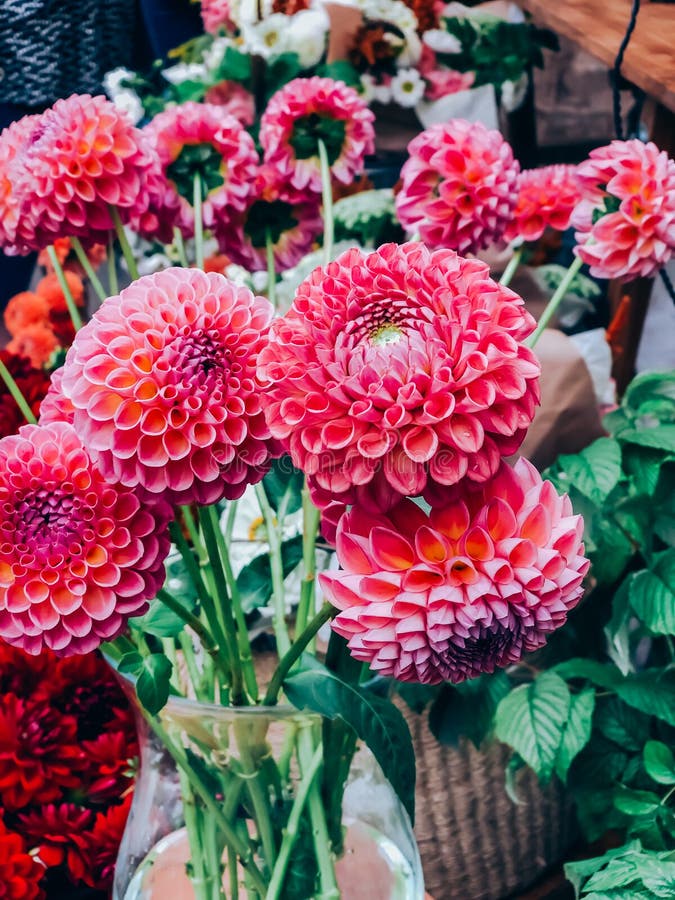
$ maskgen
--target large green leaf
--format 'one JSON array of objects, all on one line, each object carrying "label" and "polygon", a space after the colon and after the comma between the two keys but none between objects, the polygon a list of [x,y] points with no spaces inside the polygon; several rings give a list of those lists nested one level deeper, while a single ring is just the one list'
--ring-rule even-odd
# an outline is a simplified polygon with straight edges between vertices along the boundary
[{"label": "large green leaf", "polygon": [[[271,597],[273,588],[269,554],[265,553],[260,555],[243,567],[236,579],[242,606],[245,613],[249,613],[267,603]],[[291,573],[302,560],[302,535],[298,535],[282,543],[282,556],[284,577]]]},{"label": "large green leaf", "polygon": [[302,491],[304,480],[304,476],[302,472],[294,467],[289,456],[285,455],[273,462],[269,472],[265,476],[263,480],[263,486],[269,502],[273,509],[278,514],[280,519],[295,512],[302,507]]},{"label": "large green leaf", "polygon": [[675,760],[672,750],[665,744],[659,741],[651,740],[645,745],[643,753],[644,765],[647,774],[655,781],[660,784],[669,785],[675,784]]},{"label": "large green leaf", "polygon": [[643,447],[633,444],[626,444],[623,448],[623,463],[625,471],[632,476],[637,486],[641,492],[651,495],[655,493],[661,467],[664,461],[668,459],[660,450]]},{"label": "large green leaf", "polygon": [[662,400],[671,401],[671,410],[673,401],[675,403],[675,372],[671,371],[642,373],[633,378],[627,388],[622,401],[622,405],[636,411],[647,403],[656,400]]},{"label": "large green leaf", "polygon": [[608,437],[598,439],[578,454],[559,456],[557,463],[561,470],[558,476],[559,483],[563,484],[567,482],[575,487],[583,494],[598,505],[604,501],[620,479],[622,473],[621,462],[621,449],[619,443],[613,439]]},{"label": "large green leaf", "polygon": [[615,686],[615,690],[624,702],[646,714],[654,716],[675,727],[675,670],[649,669],[629,676]]},{"label": "large green leaf", "polygon": [[614,666],[591,659],[579,658],[572,658],[556,665],[552,670],[565,680],[584,679],[604,688],[611,688],[621,681],[621,675]]},{"label": "large green leaf", "polygon": [[414,817],[415,757],[409,730],[402,713],[389,701],[343,681],[336,675],[314,662],[310,667],[292,674],[284,681],[284,690],[290,702],[299,709],[309,709],[331,719],[340,718],[353,728],[357,735],[370,749],[380,765],[385,775],[401,800],[412,821]]},{"label": "large green leaf", "polygon": [[519,686],[509,693],[498,705],[495,720],[497,738],[511,746],[543,780],[549,779],[555,768],[570,710],[571,702],[570,693],[563,679],[553,672],[546,672],[529,684]]},{"label": "large green leaf", "polygon": [[636,444],[640,446],[662,450],[671,453],[675,453],[675,425],[671,424],[662,424],[654,427],[644,428],[643,430],[633,429],[628,429],[622,432],[619,437],[620,440],[629,443]]},{"label": "large green leaf", "polygon": [[155,653],[143,658],[142,665],[136,681],[136,687],[138,698],[145,709],[152,715],[156,715],[165,705],[169,695],[172,670],[172,663],[162,653]]},{"label": "large green leaf", "polygon": [[631,575],[624,579],[616,592],[612,601],[612,615],[604,630],[607,641],[607,654],[623,676],[627,675],[634,668],[631,656],[631,646],[630,642],[632,610],[630,606],[629,597]]},{"label": "large green leaf", "polygon": [[156,599],[151,602],[149,611],[145,615],[128,620],[130,626],[139,631],[161,638],[168,638],[175,637],[182,632],[185,626],[184,621],[178,615],[163,604],[161,600]]},{"label": "large green leaf", "polygon": [[571,697],[569,716],[564,728],[561,742],[555,764],[556,773],[562,781],[566,781],[569,768],[574,759],[589,742],[591,735],[593,715],[595,704],[595,689],[588,688]]},{"label": "large green leaf", "polygon": [[670,549],[654,557],[652,568],[636,573],[630,582],[630,603],[636,614],[651,632],[656,635],[675,635],[675,549]]},{"label": "large green leaf", "polygon": [[442,687],[429,709],[429,727],[441,744],[457,745],[461,737],[467,737],[478,747],[492,727],[496,709],[499,703],[509,692],[511,684],[506,673],[499,671],[491,675],[485,675],[456,686],[447,684]]}]

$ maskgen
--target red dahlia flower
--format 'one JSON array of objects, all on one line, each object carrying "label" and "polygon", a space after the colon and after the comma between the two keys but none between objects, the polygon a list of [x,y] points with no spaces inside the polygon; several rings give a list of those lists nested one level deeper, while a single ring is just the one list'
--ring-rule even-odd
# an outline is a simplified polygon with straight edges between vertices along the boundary
[{"label": "red dahlia flower", "polygon": [[0,818],[0,900],[43,900],[45,894],[40,885],[45,872],[45,868],[31,856],[27,852],[24,840],[19,834],[9,831]]},{"label": "red dahlia flower", "polygon": [[112,884],[115,864],[119,847],[131,806],[132,794],[128,794],[119,805],[109,807],[106,811],[98,813],[93,828],[85,834],[86,846],[87,867],[83,879],[84,883],[96,889],[103,890],[109,889]]},{"label": "red dahlia flower", "polygon": [[[9,371],[34,414],[37,416],[41,408],[41,404],[50,386],[49,374],[40,368],[35,368],[26,357],[14,354],[5,350],[0,350],[0,358]],[[26,420],[13,397],[8,392],[4,382],[0,380],[0,438],[16,433],[21,425],[26,424]]]},{"label": "red dahlia flower", "polygon": [[428,513],[406,498],[385,514],[372,514],[356,507],[342,517],[338,527],[337,556],[343,571],[319,576],[328,599],[341,611],[331,625],[347,640],[353,657],[367,662],[376,672],[402,680],[426,683],[457,682],[517,662],[523,654],[541,647],[550,633],[562,625],[582,594],[581,582],[590,562],[583,557],[582,517],[573,515],[569,498],[557,495],[552,483],[543,481],[533,466],[521,458],[512,469],[504,462],[494,478],[479,486],[466,480],[444,492],[443,500]]},{"label": "red dahlia flower", "polygon": [[258,157],[253,140],[237,119],[223,111],[222,106],[204,103],[188,102],[178,106],[169,107],[154,117],[144,130],[155,148],[161,162],[166,198],[165,202],[178,205],[180,210],[177,223],[184,235],[190,238],[194,232],[194,214],[193,203],[195,174],[201,177],[204,225],[208,227],[225,226],[234,215],[243,211],[254,184],[258,166]]},{"label": "red dahlia flower", "polygon": [[589,159],[579,165],[576,174],[583,198],[573,214],[571,223],[577,230],[575,251],[590,268],[591,274],[597,277],[629,280],[639,277],[652,277],[675,255],[675,162],[652,142],[630,141],[613,141],[610,145],[591,151]]},{"label": "red dahlia flower", "polygon": [[48,868],[54,868],[65,864],[69,874],[75,882],[82,881],[86,876],[88,863],[83,852],[86,845],[84,833],[94,825],[95,813],[71,803],[62,803],[57,806],[53,804],[46,805],[38,810],[32,810],[19,816],[20,827],[30,847],[36,851],[38,859]]},{"label": "red dahlia flower", "polygon": [[365,156],[374,151],[374,116],[356,91],[342,82],[316,76],[309,78],[298,78],[288,83],[272,96],[262,117],[259,138],[263,148],[265,161],[284,183],[290,185],[303,200],[309,192],[321,193],[321,177],[318,143],[321,139],[325,145],[332,178],[343,184],[349,184],[363,169]]},{"label": "red dahlia flower", "polygon": [[509,145],[498,131],[488,129],[481,123],[457,119],[449,122],[435,125],[415,137],[408,146],[409,158],[401,169],[402,186],[396,197],[396,211],[402,225],[411,233],[418,233],[421,239],[432,248],[451,248],[460,253],[473,253],[501,241],[512,216],[516,201],[520,168]]},{"label": "red dahlia flower", "polygon": [[518,196],[512,219],[505,232],[506,240],[511,241],[519,237],[526,241],[537,241],[548,227],[558,231],[564,231],[569,227],[571,215],[580,198],[580,193],[576,178],[576,167],[571,165],[551,165],[536,169],[526,170],[521,173],[518,184]]},{"label": "red dahlia flower", "polygon": [[0,804],[6,811],[18,811],[29,805],[49,802],[62,796],[64,789],[77,787],[84,762],[84,754],[77,740],[75,719],[51,708],[45,699],[21,699],[12,694],[6,694],[0,698]]},{"label": "red dahlia flower", "polygon": [[67,357],[62,382],[63,393],[74,405],[74,425],[106,477],[131,487],[139,486],[180,503],[212,503],[224,497],[240,497],[248,484],[260,481],[278,450],[265,423],[256,368],[259,353],[266,344],[272,308],[268,301],[216,274],[192,269],[174,268],[139,279],[118,296],[107,299],[89,323],[79,331]]},{"label": "red dahlia flower", "polygon": [[243,266],[250,271],[263,271],[267,269],[266,242],[268,233],[273,247],[275,270],[279,272],[294,267],[310,250],[323,229],[318,195],[308,194],[304,202],[291,202],[271,171],[265,167],[259,171],[253,194],[249,198],[246,208],[234,221],[216,232],[221,248],[233,262]]},{"label": "red dahlia flower", "polygon": [[141,215],[149,204],[148,177],[157,163],[147,137],[105,97],[83,94],[60,100],[39,117],[32,117],[21,144],[8,166],[7,177],[12,184],[10,195],[11,204],[17,208],[16,236],[10,251],[24,252],[41,249],[63,235],[65,229],[70,237],[77,236],[89,244],[106,242],[113,225],[110,207],[116,207],[125,223]]},{"label": "red dahlia flower", "polygon": [[4,538],[0,546],[0,637],[37,655],[45,646],[64,656],[89,651],[120,633],[130,616],[141,614],[164,581],[164,559],[169,551],[168,525],[173,511],[163,500],[143,501],[131,489],[106,483],[71,424],[57,423],[49,425],[25,425],[18,434],[0,440],[0,530]]},{"label": "red dahlia flower", "polygon": [[308,475],[314,494],[324,506],[330,499],[355,502],[348,492],[382,474],[392,491],[405,495],[419,495],[429,482],[450,485],[465,477],[483,482],[496,472],[501,456],[514,453],[522,441],[539,399],[538,379],[540,368],[533,352],[519,343],[531,333],[535,323],[516,294],[490,280],[487,266],[477,260],[465,260],[448,250],[432,252],[420,243],[388,244],[367,255],[353,248],[323,269],[316,269],[298,289],[291,311],[273,323],[269,345],[261,352],[259,372],[266,382],[265,411],[271,433],[285,444],[295,465]]}]

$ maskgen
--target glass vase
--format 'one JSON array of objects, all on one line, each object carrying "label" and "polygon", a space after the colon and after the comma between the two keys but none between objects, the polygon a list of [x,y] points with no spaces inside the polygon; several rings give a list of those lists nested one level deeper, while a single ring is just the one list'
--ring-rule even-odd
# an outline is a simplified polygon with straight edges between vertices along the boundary
[{"label": "glass vase", "polygon": [[[338,781],[345,780],[340,817],[331,835],[330,799],[321,794],[322,743],[325,725],[320,716],[287,706],[231,708],[171,697],[159,718],[165,732],[161,740],[139,716],[141,764],[131,811],[119,852],[112,900],[218,900],[222,898],[345,898],[349,900],[422,900],[424,893],[421,865],[409,818],[372,754],[363,747],[354,754],[348,772],[339,770],[351,753],[338,754]],[[172,759],[177,753],[199,777],[208,794],[200,794]],[[241,865],[226,838],[227,828],[250,853],[249,867]],[[167,739],[172,746],[172,754],[166,748]]]}]

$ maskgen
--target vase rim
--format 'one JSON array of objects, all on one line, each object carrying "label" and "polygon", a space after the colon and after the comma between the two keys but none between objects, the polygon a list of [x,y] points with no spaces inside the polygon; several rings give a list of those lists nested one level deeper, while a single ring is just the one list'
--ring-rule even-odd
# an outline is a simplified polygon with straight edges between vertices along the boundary
[{"label": "vase rim", "polygon": [[307,709],[301,710],[287,703],[273,705],[227,706],[180,696],[171,695],[159,715],[173,712],[192,715],[199,714],[212,717],[229,718],[240,718],[253,717],[282,719],[289,719],[296,718],[305,720],[309,718],[320,719],[320,715]]}]

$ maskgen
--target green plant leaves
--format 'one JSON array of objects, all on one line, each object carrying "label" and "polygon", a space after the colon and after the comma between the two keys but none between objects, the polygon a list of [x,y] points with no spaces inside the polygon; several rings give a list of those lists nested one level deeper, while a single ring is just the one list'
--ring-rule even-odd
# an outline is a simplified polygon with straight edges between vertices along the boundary
[{"label": "green plant leaves", "polygon": [[401,713],[388,699],[384,699],[343,681],[337,676],[312,660],[311,667],[292,674],[284,681],[284,688],[289,701],[299,709],[309,709],[331,719],[340,718],[353,728],[357,735],[369,747],[411,818],[414,822],[415,756],[408,727]]},{"label": "green plant leaves", "polygon": [[640,842],[635,840],[617,849],[611,850],[601,857],[565,864],[565,875],[574,887],[576,897],[582,900],[653,900],[657,898],[675,898],[675,854],[668,852],[656,852],[645,850]]},{"label": "green plant leaves", "polygon": [[[244,613],[249,613],[258,608],[267,604],[272,595],[273,588],[269,554],[265,553],[260,555],[243,567],[236,579]],[[302,535],[298,535],[282,543],[282,557],[284,578],[294,570],[302,559]]]},{"label": "green plant leaves", "polygon": [[429,711],[429,727],[439,742],[443,744],[456,745],[462,736],[466,736],[478,747],[492,727],[495,712],[499,703],[509,692],[511,685],[507,675],[500,670],[491,675],[484,675],[456,686],[444,684],[433,701]]},{"label": "green plant leaves", "polygon": [[649,669],[630,676],[619,683],[615,688],[617,694],[627,704],[649,715],[652,715],[675,727],[675,672],[671,670]]},{"label": "green plant leaves", "polygon": [[670,549],[657,555],[651,568],[637,573],[630,582],[630,603],[636,614],[654,635],[675,635],[675,549]]},{"label": "green plant leaves", "polygon": [[643,752],[643,758],[645,770],[650,777],[659,784],[668,785],[675,785],[675,760],[672,750],[665,744],[659,741],[651,740],[646,743]]},{"label": "green plant leaves", "polygon": [[165,705],[170,692],[170,681],[172,673],[172,664],[163,653],[154,653],[144,657],[134,651],[123,656],[117,667],[120,674],[130,674],[134,676],[137,695],[143,707],[152,715],[156,715]]},{"label": "green plant leaves", "polygon": [[263,478],[263,487],[268,500],[273,510],[277,513],[279,520],[299,510],[302,505],[302,490],[304,482],[304,476],[302,472],[294,467],[289,456],[285,455],[273,461],[270,471]]},{"label": "green plant leaves", "polygon": [[604,501],[618,482],[622,474],[620,444],[612,438],[600,438],[576,455],[561,455],[558,460],[558,464],[562,469],[562,473],[557,477],[563,486],[566,480],[584,495],[598,505]]},{"label": "green plant leaves", "polygon": [[570,766],[590,740],[595,706],[595,689],[589,686],[577,694],[572,695],[563,679],[554,671],[542,673],[534,682],[514,688],[499,704],[495,716],[495,731],[497,738],[511,746],[522,759],[546,782],[554,772],[565,782]]}]

